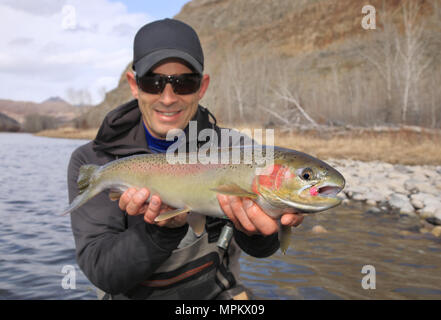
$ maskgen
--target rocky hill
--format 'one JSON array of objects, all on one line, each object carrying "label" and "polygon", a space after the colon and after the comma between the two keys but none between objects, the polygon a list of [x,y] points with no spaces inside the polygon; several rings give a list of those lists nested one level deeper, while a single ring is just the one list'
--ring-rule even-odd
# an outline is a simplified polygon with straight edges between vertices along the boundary
[{"label": "rocky hill", "polygon": [[[203,101],[224,123],[251,122],[259,124],[285,126],[308,124],[351,124],[367,126],[389,123],[401,123],[434,127],[441,127],[441,95],[433,84],[441,82],[441,44],[439,40],[441,29],[441,0],[373,0],[368,3],[376,8],[376,30],[365,30],[360,23],[365,16],[361,11],[367,1],[355,0],[278,0],[274,1],[258,0],[193,0],[185,5],[175,18],[185,21],[194,27],[200,36],[206,59],[206,70],[211,76],[210,88]],[[123,74],[129,69],[130,63],[121,77],[118,87],[108,93],[105,100],[82,122],[86,126],[98,126],[106,112],[132,97]]]},{"label": "rocky hill", "polygon": [[25,101],[16,101],[10,100],[0,99],[0,112],[5,114],[14,119],[20,123],[24,122],[26,116],[33,114],[40,114],[58,118],[62,120],[69,120],[73,119],[76,115],[75,110],[69,103],[60,98],[56,98],[52,97],[40,103],[31,102]]},{"label": "rocky hill", "polygon": [[[12,132],[21,130],[28,131],[29,126],[36,128],[29,131],[38,131],[38,128],[42,127],[42,129],[49,128],[53,128],[63,123],[73,120],[80,115],[80,110],[62,99],[58,97],[52,97],[40,103],[25,101],[17,101],[0,99],[0,112],[9,118],[8,123],[12,124],[11,119],[14,124]],[[1,126],[0,131],[10,131],[5,126]],[[41,125],[42,121],[44,121],[45,125]]]},{"label": "rocky hill", "polygon": [[20,124],[15,120],[0,112],[0,132],[6,131],[11,132],[16,132],[20,130]]}]

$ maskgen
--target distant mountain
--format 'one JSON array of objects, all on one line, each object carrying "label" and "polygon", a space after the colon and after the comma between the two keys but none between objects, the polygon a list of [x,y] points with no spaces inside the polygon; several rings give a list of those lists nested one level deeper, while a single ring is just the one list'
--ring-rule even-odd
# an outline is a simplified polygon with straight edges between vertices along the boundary
[{"label": "distant mountain", "polygon": [[58,119],[61,121],[69,121],[78,116],[78,112],[75,107],[74,107],[62,99],[57,97],[52,97],[40,103],[25,101],[17,101],[0,99],[0,112],[15,120],[21,124],[25,121],[26,116],[38,114],[39,115],[49,116]]},{"label": "distant mountain", "polygon": [[68,104],[65,100],[57,96],[53,97],[51,97],[43,101],[42,103],[61,103]]}]

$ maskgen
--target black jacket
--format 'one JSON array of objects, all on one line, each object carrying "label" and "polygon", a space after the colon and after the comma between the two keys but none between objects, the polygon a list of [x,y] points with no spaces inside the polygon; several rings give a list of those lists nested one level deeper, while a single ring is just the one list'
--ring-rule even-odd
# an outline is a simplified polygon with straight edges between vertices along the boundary
[{"label": "black jacket", "polygon": [[[142,215],[134,217],[129,216],[120,210],[117,202],[109,201],[108,192],[102,192],[84,205],[71,214],[72,229],[75,240],[77,262],[81,269],[91,282],[103,291],[112,294],[124,294],[149,277],[171,254],[186,234],[188,225],[173,229],[152,225],[144,222]],[[133,100],[109,112],[103,122],[94,140],[76,149],[71,157],[68,169],[68,181],[69,203],[78,195],[77,180],[80,167],[85,164],[103,165],[115,159],[135,154],[150,153],[146,140],[141,114],[139,110],[137,100]],[[234,229],[234,238],[241,249],[254,257],[266,257],[272,255],[279,247],[279,242],[276,234],[268,237],[258,236],[248,236]],[[197,120],[198,131],[207,128],[212,128],[220,133],[220,129],[216,124],[209,121],[209,111],[200,106],[193,120]]]}]

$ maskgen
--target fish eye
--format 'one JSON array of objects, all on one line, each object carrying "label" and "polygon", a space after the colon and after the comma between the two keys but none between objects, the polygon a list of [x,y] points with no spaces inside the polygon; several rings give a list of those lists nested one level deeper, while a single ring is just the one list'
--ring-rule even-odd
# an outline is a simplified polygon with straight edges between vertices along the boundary
[{"label": "fish eye", "polygon": [[309,168],[305,168],[301,173],[302,180],[303,179],[307,181],[312,179],[313,177],[313,171]]}]

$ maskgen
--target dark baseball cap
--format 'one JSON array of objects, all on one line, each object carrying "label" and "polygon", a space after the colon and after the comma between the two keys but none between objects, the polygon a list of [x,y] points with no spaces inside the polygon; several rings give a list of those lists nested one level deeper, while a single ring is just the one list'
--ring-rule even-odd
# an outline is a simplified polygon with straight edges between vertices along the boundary
[{"label": "dark baseball cap", "polygon": [[178,58],[183,60],[195,69],[195,71],[201,74],[203,73],[204,61],[203,51],[197,34],[193,28],[187,24],[181,21],[167,18],[149,23],[143,26],[137,33],[134,40],[134,55],[132,68],[136,72],[137,76],[141,77],[149,71],[156,65],[165,59],[172,58]]}]

